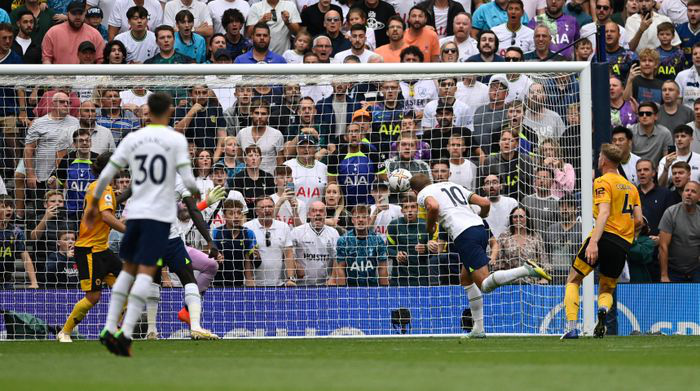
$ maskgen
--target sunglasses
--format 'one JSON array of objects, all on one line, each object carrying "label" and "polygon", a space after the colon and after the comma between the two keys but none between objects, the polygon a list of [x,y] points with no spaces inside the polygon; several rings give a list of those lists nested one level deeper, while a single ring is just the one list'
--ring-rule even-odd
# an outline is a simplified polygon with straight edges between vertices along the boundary
[{"label": "sunglasses", "polygon": [[638,111],[638,116],[642,117],[647,116],[652,116],[655,114],[651,111],[640,111],[639,113]]},{"label": "sunglasses", "polygon": [[600,5],[596,5],[596,9],[601,10],[602,10],[606,11],[610,9],[610,6]]},{"label": "sunglasses", "polygon": [[507,62],[517,62],[521,61],[521,58],[519,57],[507,57],[507,56],[503,59]]},{"label": "sunglasses", "polygon": [[334,18],[326,18],[325,21],[328,22],[339,22],[340,20],[341,19],[336,17]]},{"label": "sunglasses", "polygon": [[445,49],[444,48],[443,53],[453,54],[457,52],[457,49],[453,48],[451,49]]},{"label": "sunglasses", "polygon": [[512,32],[511,42],[511,46],[514,45],[515,45],[516,41],[516,33],[514,32]]},{"label": "sunglasses", "polygon": [[265,236],[265,243],[266,247],[270,247],[271,246],[271,242],[270,237],[271,239],[271,235],[270,231],[266,231]]}]

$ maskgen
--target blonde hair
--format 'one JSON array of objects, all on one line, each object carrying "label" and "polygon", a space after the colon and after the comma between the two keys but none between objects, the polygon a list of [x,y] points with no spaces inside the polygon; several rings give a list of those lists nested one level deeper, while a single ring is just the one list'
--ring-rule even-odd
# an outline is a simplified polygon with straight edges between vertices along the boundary
[{"label": "blonde hair", "polygon": [[621,149],[614,145],[609,143],[606,143],[601,145],[601,154],[608,160],[616,165],[618,165],[621,163],[623,156]]}]

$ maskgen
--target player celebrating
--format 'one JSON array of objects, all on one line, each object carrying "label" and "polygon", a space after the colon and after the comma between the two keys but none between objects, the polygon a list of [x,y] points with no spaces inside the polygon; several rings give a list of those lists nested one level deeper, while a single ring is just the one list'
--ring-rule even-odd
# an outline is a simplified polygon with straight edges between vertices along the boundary
[{"label": "player celebrating", "polygon": [[[467,272],[462,282],[469,300],[474,322],[470,338],[485,338],[483,319],[483,305],[481,291],[488,293],[501,286],[525,277],[537,277],[551,281],[551,276],[531,260],[526,261],[526,265],[508,270],[502,270],[489,274],[488,267],[489,257],[485,254],[488,241],[488,234],[482,219],[489,215],[490,201],[453,182],[444,182],[433,184],[427,175],[421,173],[413,175],[410,182],[412,190],[417,193],[418,204],[426,210],[428,237],[434,236],[437,222],[447,230],[462,263]],[[481,210],[479,216],[471,209],[470,204],[479,206]]]},{"label": "player celebrating", "polygon": [[[175,222],[177,210],[175,195],[176,172],[180,174],[184,185],[195,197],[199,196],[198,191],[191,167],[186,138],[169,127],[172,99],[167,93],[155,93],[148,97],[149,115],[151,122],[148,126],[126,136],[115,151],[99,178],[91,200],[85,212],[86,223],[94,221],[97,215],[97,201],[115,174],[128,165],[132,180],[132,197],[126,208],[127,215],[126,232],[121,242],[120,257],[126,261],[113,287],[105,326],[100,335],[100,341],[114,354],[131,357],[131,346],[133,330],[144,309],[153,278],[158,268],[157,262],[165,256],[171,224]],[[128,303],[121,330],[117,330],[118,319],[128,295]],[[186,296],[200,298],[195,283],[194,291],[186,289]]]},{"label": "player celebrating", "polygon": [[[109,184],[97,202],[100,217],[96,223],[89,228],[84,216],[80,223],[78,239],[75,244],[75,254],[81,288],[85,293],[85,297],[75,304],[62,329],[57,335],[57,341],[64,343],[72,342],[70,336],[75,326],[82,321],[92,307],[98,303],[101,297],[101,287],[103,283],[112,286],[122,266],[120,259],[110,250],[108,240],[111,228],[123,233],[126,229],[123,223],[115,217],[115,195]],[[93,173],[97,178],[108,163],[112,154],[108,151],[97,157],[91,167]],[[88,187],[85,194],[85,205],[91,204],[93,200],[93,195],[97,182],[93,181]]]},{"label": "player celebrating", "polygon": [[578,339],[577,321],[579,309],[579,288],[583,279],[597,266],[600,273],[598,303],[598,321],[594,331],[594,337],[602,338],[606,331],[605,323],[608,311],[613,303],[613,294],[618,279],[625,265],[632,242],[642,228],[643,220],[640,198],[636,187],[618,173],[618,167],[622,159],[623,153],[619,148],[611,144],[602,144],[597,166],[603,175],[595,179],[593,184],[594,194],[593,214],[595,219],[595,227],[584,242],[573,263],[567,281],[564,300],[567,320],[567,329],[561,339]]}]

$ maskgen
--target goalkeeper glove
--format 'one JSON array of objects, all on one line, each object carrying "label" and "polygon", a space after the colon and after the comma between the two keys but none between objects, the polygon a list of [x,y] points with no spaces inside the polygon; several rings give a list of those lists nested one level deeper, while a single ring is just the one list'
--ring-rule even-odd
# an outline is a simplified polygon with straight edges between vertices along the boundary
[{"label": "goalkeeper glove", "polygon": [[214,186],[207,194],[205,200],[208,207],[212,206],[226,197],[226,190],[221,186]]}]

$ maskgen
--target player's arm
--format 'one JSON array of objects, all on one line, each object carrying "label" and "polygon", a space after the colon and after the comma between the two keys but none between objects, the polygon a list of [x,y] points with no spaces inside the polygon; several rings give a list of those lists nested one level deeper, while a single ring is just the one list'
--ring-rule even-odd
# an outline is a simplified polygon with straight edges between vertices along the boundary
[{"label": "player's arm", "polygon": [[389,278],[387,265],[388,261],[387,256],[387,251],[385,246],[379,246],[378,251],[378,266],[379,286],[389,286]]},{"label": "player's arm", "polygon": [[660,282],[670,282],[668,271],[668,250],[672,237],[671,233],[662,230],[659,234],[658,247],[658,255],[660,270]]},{"label": "player's arm", "polygon": [[248,287],[255,287],[254,266],[252,257],[247,257],[244,261],[244,270],[245,286]]},{"label": "player's arm", "polygon": [[36,289],[34,288],[39,288],[38,282],[36,276],[36,274],[32,259],[27,251],[22,251],[21,256],[23,262],[24,268],[26,272],[30,282],[29,288]]},{"label": "player's arm", "polygon": [[195,178],[194,178],[190,164],[187,162],[177,166],[177,170],[178,174],[180,174],[183,184],[194,198],[199,199],[200,197],[199,190],[196,184]]},{"label": "player's arm", "polygon": [[586,260],[588,264],[593,265],[597,261],[598,255],[598,247],[597,245],[604,231],[606,224],[611,212],[611,204],[608,202],[603,202],[598,204],[598,215],[595,222],[595,226],[592,232],[586,251]]},{"label": "player's arm", "polygon": [[346,273],[345,275],[346,262],[344,261],[340,261],[339,263],[337,260],[334,264],[335,281],[335,285],[338,286],[345,286],[346,284]]},{"label": "player's arm", "polygon": [[634,208],[633,214],[635,230],[635,238],[637,238],[643,227],[644,222],[643,221],[643,213],[640,205],[636,205]]},{"label": "player's arm", "polygon": [[486,198],[478,195],[474,193],[472,193],[468,200],[469,204],[476,205],[480,206],[480,211],[479,216],[482,218],[486,218],[490,211],[491,202]]},{"label": "player's arm", "polygon": [[206,242],[209,248],[209,258],[216,259],[219,251],[210,234],[209,228],[204,220],[204,218],[199,210],[193,197],[189,196],[183,199],[193,223]]},{"label": "player's arm", "polygon": [[439,214],[439,204],[435,198],[429,195],[425,200],[426,218],[426,225],[429,237],[432,237],[436,229],[436,225],[438,220]]},{"label": "player's arm", "polygon": [[108,210],[104,210],[100,212],[101,220],[111,228],[121,233],[125,233],[126,229],[125,224],[114,216],[112,209]]}]

